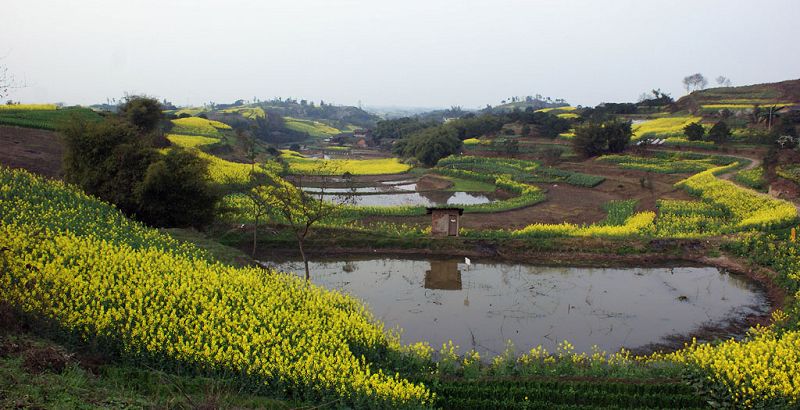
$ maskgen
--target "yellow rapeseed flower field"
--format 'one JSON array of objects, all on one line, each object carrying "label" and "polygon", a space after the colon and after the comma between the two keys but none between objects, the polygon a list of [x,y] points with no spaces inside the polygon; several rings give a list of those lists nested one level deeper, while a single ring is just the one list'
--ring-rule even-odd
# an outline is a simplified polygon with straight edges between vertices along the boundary
[{"label": "yellow rapeseed flower field", "polygon": [[42,111],[42,110],[49,111],[56,110],[57,106],[54,104],[10,104],[8,105],[0,105],[0,111],[27,111],[31,110]]},{"label": "yellow rapeseed flower field", "polygon": [[198,117],[189,117],[172,120],[173,128],[169,131],[174,134],[193,135],[216,137],[220,136],[219,130],[228,130],[232,128],[228,125],[218,121],[210,120]]},{"label": "yellow rapeseed flower field", "polygon": [[0,297],[30,312],[57,321],[63,328],[88,340],[101,339],[113,340],[121,353],[130,357],[161,362],[190,364],[201,370],[239,374],[246,380],[260,380],[266,389],[317,399],[336,397],[344,403],[370,403],[369,407],[429,407],[432,394],[423,386],[383,372],[367,358],[401,349],[395,338],[387,335],[382,326],[356,299],[308,283],[292,275],[252,268],[235,268],[208,260],[203,253],[139,224],[131,222],[113,208],[60,183],[51,182],[24,172],[0,168],[0,241],[2,272],[0,279]]},{"label": "yellow rapeseed flower field", "polygon": [[281,156],[289,165],[289,172],[297,174],[306,174],[319,172],[320,169],[326,170],[330,170],[338,174],[349,173],[355,175],[375,175],[403,173],[411,169],[410,165],[402,163],[399,159],[395,158],[365,159],[321,159],[307,158],[296,152],[288,150],[283,150]]},{"label": "yellow rapeseed flower field", "polygon": [[167,134],[167,138],[172,144],[186,148],[194,148],[202,146],[216,143],[220,141],[220,139],[216,138],[194,135]]}]

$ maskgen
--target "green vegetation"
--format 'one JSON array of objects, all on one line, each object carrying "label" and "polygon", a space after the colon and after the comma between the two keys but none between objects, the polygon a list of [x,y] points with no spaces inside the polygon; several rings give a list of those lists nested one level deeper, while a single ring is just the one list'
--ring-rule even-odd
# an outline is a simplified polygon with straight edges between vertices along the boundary
[{"label": "green vegetation", "polygon": [[403,157],[410,158],[414,158],[421,163],[430,166],[435,165],[440,159],[459,152],[462,146],[461,140],[457,136],[457,131],[451,127],[439,127],[427,128],[397,142],[392,149],[394,153]]},{"label": "green vegetation", "polygon": [[[744,189],[729,181],[721,180],[715,177],[716,173],[726,172],[735,167],[739,164],[733,164],[726,166],[707,170],[692,176],[680,182],[678,186],[685,188],[689,192],[698,196],[705,202],[713,206],[723,208],[733,220],[723,229],[730,230],[738,230],[757,229],[766,230],[788,225],[796,221],[798,216],[796,206],[786,201],[776,199]],[[687,228],[692,226],[687,224]]]},{"label": "green vegetation", "polygon": [[719,121],[712,126],[708,133],[708,138],[717,145],[721,145],[726,143],[730,140],[731,136],[731,132],[726,122],[722,121]]},{"label": "green vegetation", "polygon": [[767,182],[764,178],[764,171],[762,167],[758,167],[748,170],[744,170],[737,172],[734,178],[736,182],[737,182],[747,187],[760,191],[766,191],[766,186]]},{"label": "green vegetation", "polygon": [[477,175],[483,175],[476,178],[490,179],[498,175],[509,175],[513,180],[525,183],[548,183],[561,182],[584,187],[593,187],[603,182],[603,177],[546,167],[536,162],[532,161],[503,158],[492,158],[469,156],[452,156],[440,160],[435,169],[439,172],[448,169],[466,172]]},{"label": "green vegetation", "polygon": [[294,403],[242,392],[240,387],[225,379],[178,374],[117,363],[103,363],[98,365],[89,361],[85,364],[80,360],[81,354],[43,339],[21,334],[6,334],[0,337],[0,390],[3,394],[0,398],[0,408],[193,408],[209,406],[283,409],[298,405]]},{"label": "green vegetation", "polygon": [[318,121],[306,120],[289,117],[285,117],[284,119],[286,127],[295,131],[305,133],[312,137],[329,137],[342,133],[339,129],[334,128]]},{"label": "green vegetation", "polygon": [[586,157],[591,157],[608,153],[615,153],[622,152],[630,142],[632,133],[630,122],[622,122],[614,120],[600,123],[591,122],[576,127],[575,132],[575,136],[572,140],[573,149],[577,153]]},{"label": "green vegetation", "polygon": [[658,138],[683,137],[685,127],[693,123],[698,122],[703,118],[691,116],[677,116],[675,117],[668,117],[652,119],[633,127],[633,140],[636,141],[646,138]]},{"label": "green vegetation", "polygon": [[[0,297],[28,313],[56,321],[65,337],[74,334],[90,344],[100,345],[125,358],[159,368],[182,369],[231,378],[245,388],[273,395],[323,401],[334,399],[355,406],[386,407],[424,407],[431,398],[425,386],[410,383],[396,375],[392,364],[409,353],[355,300],[336,292],[327,291],[295,277],[253,268],[233,268],[199,257],[205,253],[124,218],[117,210],[62,184],[50,182],[23,172],[0,169],[2,220],[0,242],[4,275],[0,279]],[[80,212],[87,207],[99,209],[97,213]],[[71,229],[77,219],[85,221],[75,230]]]},{"label": "green vegetation", "polygon": [[618,382],[599,380],[586,381],[552,380],[542,380],[516,381],[500,379],[496,380],[465,381],[461,380],[443,383],[435,389],[438,404],[449,409],[473,409],[480,408],[503,409],[524,409],[539,408],[571,410],[606,408],[624,409],[659,408],[702,409],[707,407],[705,401],[696,395],[692,387],[677,381],[658,381],[654,383],[643,383],[634,381]]},{"label": "green vegetation", "polygon": [[599,157],[598,161],[613,163],[622,168],[669,174],[676,173],[695,173],[717,167],[723,165],[727,165],[736,162],[738,159],[731,157],[709,155],[687,152],[676,152],[655,151],[647,153],[647,156],[640,156],[627,154],[623,155],[607,155]]},{"label": "green vegetation", "polygon": [[796,164],[792,165],[779,166],[776,170],[777,175],[783,178],[787,179],[796,183],[800,184],[800,164]]},{"label": "green vegetation", "polygon": [[189,117],[172,120],[173,127],[171,128],[171,132],[175,134],[190,135],[194,135],[219,138],[221,135],[219,130],[226,130],[231,129],[231,127],[221,122],[206,119],[198,117]]},{"label": "green vegetation", "polygon": [[213,219],[216,204],[220,197],[218,193],[212,190],[208,173],[208,162],[190,152],[177,148],[168,151],[166,155],[160,155],[153,145],[161,119],[161,113],[158,101],[146,98],[132,97],[126,101],[119,117],[111,117],[99,123],[76,120],[69,122],[62,130],[65,141],[64,171],[66,180],[80,186],[88,192],[114,204],[129,215],[136,215],[149,223],[159,226],[193,226],[201,228]]},{"label": "green vegetation", "polygon": [[[49,108],[43,109],[26,109],[27,105],[16,105],[4,106],[0,105],[0,121],[0,125],[8,125],[49,130],[57,130],[64,126],[69,122],[75,119],[88,122],[98,122],[102,120],[102,117],[91,109],[78,107],[55,109],[50,109],[48,105],[41,105]],[[16,109],[16,107],[24,107],[21,109]]]},{"label": "green vegetation", "polygon": [[702,141],[705,137],[705,129],[699,122],[694,122],[689,124],[684,127],[684,133],[689,141]]},{"label": "green vegetation", "polygon": [[237,113],[241,115],[246,118],[252,119],[259,118],[263,118],[267,116],[263,108],[259,106],[241,106],[237,107],[222,109],[221,112],[226,113]]},{"label": "green vegetation", "polygon": [[490,192],[495,190],[495,185],[487,182],[473,179],[460,178],[451,176],[444,176],[454,184],[447,190],[455,192]]}]

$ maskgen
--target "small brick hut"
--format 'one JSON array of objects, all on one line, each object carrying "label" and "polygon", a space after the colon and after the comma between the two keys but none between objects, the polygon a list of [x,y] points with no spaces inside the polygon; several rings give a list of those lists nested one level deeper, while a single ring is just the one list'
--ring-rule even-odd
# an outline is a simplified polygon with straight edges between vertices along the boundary
[{"label": "small brick hut", "polygon": [[460,216],[463,214],[464,208],[449,207],[433,208],[427,208],[427,213],[432,216],[432,225],[431,236],[459,236],[460,220]]}]

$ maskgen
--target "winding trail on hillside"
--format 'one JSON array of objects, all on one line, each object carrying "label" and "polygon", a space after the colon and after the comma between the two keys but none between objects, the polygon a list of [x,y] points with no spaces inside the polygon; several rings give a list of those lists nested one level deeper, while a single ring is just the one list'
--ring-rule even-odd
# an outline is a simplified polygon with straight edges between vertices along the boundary
[{"label": "winding trail on hillside", "polygon": [[[749,190],[758,195],[766,197],[770,199],[777,199],[771,195],[757,191],[749,187],[737,184],[731,179],[739,172],[754,169],[763,165],[763,161],[759,158],[737,154],[728,154],[726,153],[722,155],[734,158],[743,159],[749,161],[749,164],[742,168],[734,169],[722,174],[716,176],[719,178],[730,181],[740,187]],[[679,150],[667,148],[655,148],[653,150],[671,152],[686,152],[686,150]],[[799,217],[800,215],[800,203],[789,199],[783,199],[796,207]]]},{"label": "winding trail on hillside", "polygon": [[[764,196],[773,199],[777,199],[769,194],[762,193],[745,186],[736,183],[732,180],[736,174],[741,171],[751,170],[763,165],[763,160],[757,157],[744,155],[737,153],[710,152],[705,150],[701,150],[688,148],[679,149],[670,147],[662,147],[648,146],[647,149],[655,151],[679,153],[691,152],[709,155],[720,155],[746,160],[748,164],[742,168],[738,168],[716,176],[719,178],[730,181],[740,187],[749,190],[755,194]],[[788,199],[783,199],[792,204],[797,208],[798,216],[800,216],[800,201]],[[561,145],[571,145],[569,141],[554,140],[547,143]]]}]

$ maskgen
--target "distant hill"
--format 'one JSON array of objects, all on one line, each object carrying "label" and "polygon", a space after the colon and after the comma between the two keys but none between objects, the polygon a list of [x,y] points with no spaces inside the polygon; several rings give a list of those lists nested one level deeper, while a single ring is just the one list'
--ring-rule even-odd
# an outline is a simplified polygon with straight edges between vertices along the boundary
[{"label": "distant hill", "polygon": [[306,100],[284,99],[275,99],[267,101],[247,102],[240,100],[230,104],[215,104],[203,107],[187,107],[164,111],[168,114],[179,116],[201,116],[227,124],[238,130],[253,130],[256,136],[266,142],[277,143],[299,142],[312,138],[322,138],[351,133],[358,128],[372,128],[380,118],[358,107],[327,104],[321,101],[317,104]]},{"label": "distant hill", "polygon": [[800,103],[800,79],[744,86],[711,88],[692,92],[676,101],[676,106],[680,109],[687,109],[694,105],[721,107],[730,106],[734,108],[744,108],[745,106],[778,104],[783,103]]},{"label": "distant hill", "polygon": [[530,101],[518,101],[506,103],[489,108],[488,107],[483,110],[484,112],[499,113],[509,112],[515,110],[519,110],[524,111],[529,108],[533,110],[538,110],[548,108],[555,108],[569,106],[569,104],[563,101],[555,102],[535,99]]}]

